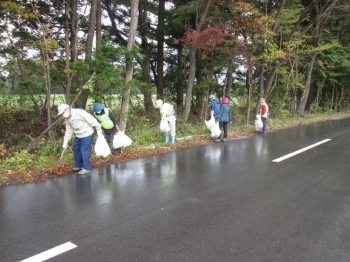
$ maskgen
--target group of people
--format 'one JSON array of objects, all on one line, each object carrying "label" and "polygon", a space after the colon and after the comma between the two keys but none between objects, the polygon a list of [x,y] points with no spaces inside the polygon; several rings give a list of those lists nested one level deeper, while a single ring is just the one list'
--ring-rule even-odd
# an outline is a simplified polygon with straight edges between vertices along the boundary
[{"label": "group of people", "polygon": [[[75,135],[73,146],[74,168],[72,170],[80,175],[90,173],[91,168],[90,155],[93,143],[94,134],[94,130],[96,130],[98,136],[104,136],[108,143],[111,143],[115,134],[120,131],[116,118],[110,109],[104,107],[99,103],[95,103],[93,107],[93,115],[82,109],[72,108],[67,104],[62,104],[58,106],[58,116],[62,115],[65,121],[65,125],[66,127],[63,142],[63,149],[66,149],[73,134]],[[113,153],[117,153],[116,149]]]},{"label": "group of people", "polygon": [[215,138],[214,137],[214,142],[226,141],[228,136],[228,126],[232,121],[232,109],[230,105],[229,104],[229,100],[226,96],[221,99],[221,105],[218,99],[212,94],[210,95],[209,96],[209,115],[213,116],[215,118],[215,122],[219,125],[219,129],[224,131],[223,138],[221,132],[220,135]]},{"label": "group of people", "polygon": [[[219,129],[224,131],[223,138],[221,132],[219,136],[214,139],[214,142],[226,141],[228,133],[228,126],[232,121],[232,110],[229,104],[229,100],[226,96],[221,99],[221,104],[216,97],[212,93],[209,97],[209,111],[208,115],[213,115],[215,122],[219,124]],[[260,110],[260,115],[263,125],[261,130],[261,134],[265,134],[267,131],[266,127],[269,110],[268,106],[264,98],[259,98]]]},{"label": "group of people", "polygon": [[[93,143],[94,133],[95,129],[98,136],[103,136],[110,145],[115,134],[120,131],[116,117],[110,109],[103,106],[99,103],[93,104],[93,115],[82,109],[72,108],[67,104],[62,104],[58,106],[58,116],[63,116],[66,127],[63,142],[63,149],[66,149],[70,140],[74,134],[75,136],[73,144],[73,148],[74,166],[73,170],[79,174],[89,174],[91,169],[90,156]],[[214,139],[215,142],[226,141],[228,136],[228,126],[232,121],[232,110],[227,97],[222,97],[221,102],[213,95],[209,95],[209,113],[215,118],[215,122],[219,124],[220,131],[223,130],[223,137],[221,134]],[[159,98],[155,103],[155,108],[160,110],[161,119],[165,121],[169,126],[168,130],[164,133],[164,143],[170,142],[174,144],[176,139],[176,116],[174,108],[171,104],[165,103]],[[262,133],[266,133],[266,125],[268,113],[268,107],[264,98],[259,98],[260,108],[260,113],[263,124]],[[115,148],[114,154],[118,153]]]}]

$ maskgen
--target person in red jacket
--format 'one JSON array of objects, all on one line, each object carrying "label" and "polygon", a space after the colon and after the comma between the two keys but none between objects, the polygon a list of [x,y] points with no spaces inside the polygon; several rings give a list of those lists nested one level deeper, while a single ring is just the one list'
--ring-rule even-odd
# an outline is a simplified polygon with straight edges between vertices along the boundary
[{"label": "person in red jacket", "polygon": [[263,127],[261,133],[264,134],[267,132],[266,126],[267,122],[268,112],[269,111],[268,106],[266,103],[264,98],[260,98],[259,100],[260,106],[260,114],[263,125]]}]

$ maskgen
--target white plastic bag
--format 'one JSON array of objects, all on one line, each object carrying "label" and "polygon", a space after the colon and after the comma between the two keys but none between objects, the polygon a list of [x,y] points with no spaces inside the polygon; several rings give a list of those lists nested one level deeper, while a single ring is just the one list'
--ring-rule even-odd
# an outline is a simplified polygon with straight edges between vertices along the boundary
[{"label": "white plastic bag", "polygon": [[132,142],[131,138],[127,136],[124,132],[119,132],[122,133],[123,139],[123,147],[127,147],[131,145],[132,143]]},{"label": "white plastic bag", "polygon": [[132,144],[132,140],[126,135],[125,134],[125,133],[120,131],[114,135],[113,142],[113,148],[115,149],[130,146]]},{"label": "white plastic bag", "polygon": [[211,116],[209,120],[207,121],[205,121],[205,123],[206,127],[210,130],[214,127],[215,123],[215,119],[213,115],[214,113],[214,111],[211,111]]},{"label": "white plastic bag", "polygon": [[214,138],[218,138],[216,137],[220,136],[221,132],[219,125],[219,122],[215,122],[214,125],[214,127],[210,129],[211,131],[211,137]]},{"label": "white plastic bag", "polygon": [[262,122],[261,117],[260,115],[256,115],[255,123],[255,127],[256,131],[260,131],[263,127],[263,123]]},{"label": "white plastic bag", "polygon": [[121,134],[121,132],[119,132],[115,134],[113,140],[113,149],[115,149],[123,147],[123,138]]},{"label": "white plastic bag", "polygon": [[165,120],[162,119],[160,123],[160,131],[165,133],[170,131],[170,127],[168,122],[169,121]]},{"label": "white plastic bag", "polygon": [[95,153],[97,157],[106,157],[111,154],[111,151],[108,144],[106,140],[103,136],[98,136],[94,147]]}]

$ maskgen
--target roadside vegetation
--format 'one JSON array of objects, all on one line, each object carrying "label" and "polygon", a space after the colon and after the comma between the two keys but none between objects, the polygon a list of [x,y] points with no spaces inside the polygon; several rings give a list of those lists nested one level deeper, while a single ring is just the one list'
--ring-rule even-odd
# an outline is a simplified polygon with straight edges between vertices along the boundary
[{"label": "roadside vegetation", "polygon": [[[133,139],[133,144],[119,155],[101,159],[93,157],[93,167],[109,163],[151,155],[211,142],[209,131],[205,129],[204,121],[208,114],[208,96],[214,93],[218,99],[228,97],[234,112],[234,120],[230,128],[230,138],[255,134],[254,119],[258,111],[258,97],[265,98],[269,106],[268,130],[280,129],[326,119],[346,114],[350,107],[349,77],[350,71],[350,30],[350,0],[236,1],[199,0],[195,1],[144,1],[76,0],[18,1],[0,1],[0,110],[0,185],[8,185],[40,181],[69,173],[72,166],[72,150],[67,150],[58,164],[62,151],[62,139],[65,128],[63,122],[58,122],[56,107],[62,102],[91,112],[91,103],[98,102],[113,110],[119,121],[119,128]],[[161,99],[174,105],[177,115],[177,144],[164,146],[162,135],[159,131],[159,111],[154,108],[154,99]]]},{"label": "roadside vegetation", "polygon": [[[26,149],[31,141],[40,135],[46,127],[46,119],[39,114],[33,107],[25,106],[10,102],[11,106],[5,106],[0,109],[0,127],[2,131],[0,135],[0,186],[44,181],[49,178],[53,178],[70,174],[73,166],[73,156],[70,146],[63,155],[59,162],[62,152],[62,140],[65,128],[63,120],[53,128],[51,136],[45,135],[37,144],[33,152],[28,153]],[[130,113],[128,127],[126,134],[132,138],[133,143],[130,147],[123,149],[122,154],[112,155],[105,158],[96,158],[92,152],[92,164],[94,168],[104,165],[155,155],[163,154],[175,150],[211,143],[210,132],[205,126],[203,122],[194,115],[186,122],[180,116],[177,121],[177,140],[175,144],[163,144],[163,136],[159,130],[159,112],[148,114],[140,108],[136,108]],[[325,112],[315,112],[299,117],[291,117],[287,115],[271,116],[268,122],[268,130],[271,131],[325,120],[333,118],[347,116],[346,112],[341,113]],[[254,135],[258,135],[255,131],[253,120],[249,124],[244,124],[243,117],[239,114],[240,108],[233,104],[234,116],[234,121],[229,127],[229,140],[239,137]],[[56,115],[55,108],[52,108],[52,116]],[[117,108],[112,110],[118,115]]]}]

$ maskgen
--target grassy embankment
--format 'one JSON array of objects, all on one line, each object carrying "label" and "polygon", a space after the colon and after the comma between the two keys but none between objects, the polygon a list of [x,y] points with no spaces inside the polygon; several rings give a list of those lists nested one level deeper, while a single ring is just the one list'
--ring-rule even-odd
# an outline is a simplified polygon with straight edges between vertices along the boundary
[{"label": "grassy embankment", "polygon": [[[48,138],[45,138],[37,145],[34,154],[29,154],[24,150],[30,140],[37,136],[44,129],[42,124],[40,128],[41,119],[35,117],[35,112],[31,111],[23,111],[22,107],[19,118],[14,108],[10,119],[9,116],[9,111],[0,111],[0,119],[3,119],[2,127],[7,135],[2,141],[0,145],[0,185],[11,185],[34,182],[44,181],[48,178],[52,178],[65,175],[69,173],[73,165],[73,158],[70,146],[66,151],[60,163],[57,162],[62,152],[61,146],[64,129],[64,124],[59,124],[54,130],[56,138],[56,142],[49,142]],[[159,131],[158,127],[159,117],[154,115],[153,120],[148,117],[135,112],[129,115],[127,133],[134,141],[131,147],[124,149],[122,153],[116,156],[112,155],[103,159],[92,156],[92,165],[94,168],[109,163],[114,163],[154,155],[163,154],[170,151],[211,143],[210,132],[204,126],[204,124],[185,122],[179,118],[177,125],[177,142],[173,145],[164,145],[162,135]],[[268,130],[270,131],[322,121],[330,119],[348,116],[348,113],[330,113],[311,114],[300,117],[270,118],[268,122]],[[253,120],[250,125],[243,125],[235,123],[229,126],[229,139],[233,139],[244,136],[255,135],[254,125]],[[10,140],[11,148],[4,144]],[[3,118],[6,114],[7,118]]]}]

